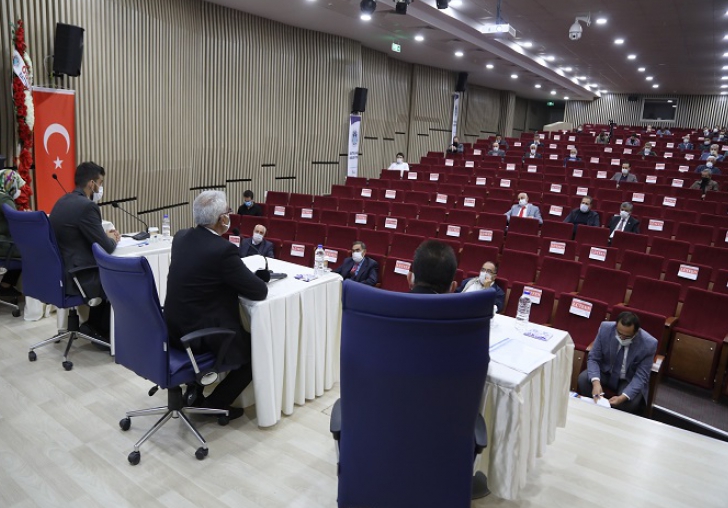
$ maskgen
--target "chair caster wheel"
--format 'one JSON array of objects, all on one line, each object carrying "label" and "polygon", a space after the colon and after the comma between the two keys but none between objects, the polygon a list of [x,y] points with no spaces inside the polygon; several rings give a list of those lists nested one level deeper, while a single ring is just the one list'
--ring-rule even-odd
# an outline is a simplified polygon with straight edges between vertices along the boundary
[{"label": "chair caster wheel", "polygon": [[37,359],[37,355],[34,351],[30,351],[28,354],[28,358],[30,362],[35,362]]},{"label": "chair caster wheel", "polygon": [[12,316],[15,317],[20,317],[21,313],[20,310],[15,310],[13,311],[12,312]]},{"label": "chair caster wheel", "polygon": [[128,456],[128,460],[131,465],[135,465],[139,464],[140,460],[140,452],[136,451],[132,451]]},{"label": "chair caster wheel", "polygon": [[68,371],[72,370],[73,366],[73,363],[69,361],[65,361],[61,363],[63,364],[62,365],[65,370]]},{"label": "chair caster wheel", "polygon": [[122,431],[127,431],[129,430],[131,426],[131,421],[129,417],[122,419],[119,421],[119,425]]},{"label": "chair caster wheel", "polygon": [[217,420],[218,425],[223,426],[225,426],[229,424],[229,420],[230,422],[229,416],[219,416]]},{"label": "chair caster wheel", "polygon": [[195,453],[195,457],[199,460],[203,460],[208,454],[208,450],[209,449],[201,447],[197,449]]}]

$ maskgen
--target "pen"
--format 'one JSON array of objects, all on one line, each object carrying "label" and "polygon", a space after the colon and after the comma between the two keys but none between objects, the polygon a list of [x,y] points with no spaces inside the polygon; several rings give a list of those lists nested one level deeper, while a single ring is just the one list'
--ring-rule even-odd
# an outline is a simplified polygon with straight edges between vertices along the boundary
[{"label": "pen", "polygon": [[138,244],[137,243],[137,247],[146,246],[144,245],[149,245],[149,242],[143,242]]},{"label": "pen", "polygon": [[593,398],[598,399],[596,398],[603,397],[604,397],[605,393],[603,392],[595,395],[593,395]]}]

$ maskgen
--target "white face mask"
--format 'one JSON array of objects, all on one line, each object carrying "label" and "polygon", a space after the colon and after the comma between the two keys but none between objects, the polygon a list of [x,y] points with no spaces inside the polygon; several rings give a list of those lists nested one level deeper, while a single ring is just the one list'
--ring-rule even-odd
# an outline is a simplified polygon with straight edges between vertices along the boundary
[{"label": "white face mask", "polygon": [[631,213],[624,210],[621,210],[620,213],[620,217],[625,220],[629,218],[630,214]]},{"label": "white face mask", "polygon": [[17,188],[12,197],[13,200],[17,200],[19,198],[21,194],[21,190]]},{"label": "white face mask", "polygon": [[708,168],[712,168],[713,167],[713,163],[711,162],[707,162],[706,165]]},{"label": "white face mask", "polygon": [[709,131],[708,130],[704,130],[703,132],[705,136],[709,135]]},{"label": "white face mask", "polygon": [[583,214],[584,213],[588,212],[589,208],[589,206],[585,204],[581,204],[580,206],[580,210]]},{"label": "white face mask", "polygon": [[615,337],[619,343],[622,347],[626,347],[631,345],[633,341],[633,338],[627,339],[622,339],[618,336],[620,335],[615,335]]},{"label": "white face mask", "polygon": [[629,174],[629,171],[631,170],[623,168],[622,170],[622,174],[625,175]]},{"label": "white face mask", "polygon": [[576,158],[577,156],[577,154],[576,153],[572,153],[570,154],[571,158]]},{"label": "white face mask", "polygon": [[481,285],[485,285],[486,282],[491,280],[492,276],[486,272],[485,271],[481,271],[478,279]]},{"label": "white face mask", "polygon": [[257,245],[261,243],[263,239],[263,235],[259,233],[254,233],[253,236],[253,243]]},{"label": "white face mask", "polygon": [[537,150],[536,149],[532,149],[530,150],[531,154],[535,154]]},{"label": "white face mask", "polygon": [[403,162],[403,158],[398,156],[396,160],[398,164],[404,163]]},{"label": "white face mask", "polygon": [[527,204],[527,200],[525,198],[521,198],[520,200],[519,198],[519,205],[523,207],[525,207]]},{"label": "white face mask", "polygon": [[685,139],[684,138],[683,143],[687,144],[689,143],[689,139]]},{"label": "white face mask", "polygon": [[94,203],[98,203],[102,199],[103,195],[103,186],[99,186],[98,191],[93,192],[92,199]]},{"label": "white face mask", "polygon": [[360,263],[363,259],[364,257],[362,252],[352,252],[352,259],[353,259],[355,263]]},{"label": "white face mask", "polygon": [[645,154],[649,154],[651,150],[649,147],[646,147],[644,151]]}]

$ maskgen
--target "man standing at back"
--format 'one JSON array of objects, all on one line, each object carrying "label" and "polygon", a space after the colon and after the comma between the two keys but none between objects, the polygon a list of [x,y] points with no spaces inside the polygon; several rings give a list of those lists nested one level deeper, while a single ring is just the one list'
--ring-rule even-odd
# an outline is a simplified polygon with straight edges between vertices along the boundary
[{"label": "man standing at back", "polygon": [[[83,162],[77,167],[74,179],[75,189],[61,197],[54,206],[49,217],[66,270],[65,291],[67,295],[82,295],[80,291],[69,272],[74,268],[97,265],[90,246],[97,242],[107,253],[113,253],[120,239],[119,233],[114,230],[104,232],[98,201],[102,199],[105,174],[104,168],[92,162]],[[80,328],[80,332],[107,342],[110,332],[110,310],[108,302],[104,301],[98,305],[90,307],[89,318]],[[93,269],[81,271],[76,275],[87,301],[93,298],[105,298],[98,271]]]},{"label": "man standing at back", "polygon": [[[204,191],[193,202],[193,219],[196,227],[176,233],[174,238],[168,277],[167,296],[164,309],[172,346],[182,349],[179,339],[186,334],[205,327],[218,327],[234,330],[236,335],[224,358],[224,365],[242,365],[231,371],[207,398],[202,398],[202,387],[196,387],[197,397],[195,405],[228,410],[230,419],[238,418],[243,415],[243,409],[229,407],[252,380],[251,355],[251,335],[244,330],[240,320],[238,295],[253,300],[262,300],[267,297],[268,289],[266,284],[248,269],[241,259],[237,247],[222,237],[230,225],[230,210],[224,193],[220,191]],[[221,345],[217,340],[207,339],[200,348],[193,348],[193,352],[219,352]]]}]

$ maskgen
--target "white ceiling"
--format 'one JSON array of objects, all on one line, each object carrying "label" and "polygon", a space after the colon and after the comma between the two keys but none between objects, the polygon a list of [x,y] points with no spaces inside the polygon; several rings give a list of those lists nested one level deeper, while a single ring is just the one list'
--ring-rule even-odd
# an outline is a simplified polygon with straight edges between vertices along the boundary
[{"label": "white ceiling", "polygon": [[[728,64],[728,38],[728,0],[642,0],[638,1],[570,0],[502,0],[501,19],[516,29],[516,39],[495,38],[481,34],[478,29],[484,24],[495,23],[497,0],[461,0],[461,5],[442,11],[435,8],[435,0],[417,0],[408,6],[407,16],[395,14],[393,0],[379,0],[372,21],[360,20],[360,0],[207,0],[215,3],[291,25],[350,38],[404,61],[470,73],[469,82],[497,89],[513,90],[520,96],[534,99],[559,100],[567,96],[573,99],[594,99],[602,89],[612,93],[717,94],[728,91]],[[579,41],[569,41],[568,32],[576,17],[591,14],[591,27],[582,22],[583,34]],[[402,53],[391,52],[392,41],[402,45]],[[416,34],[425,35],[423,43],[413,40]],[[601,17],[608,19],[606,24],[598,25],[595,20]],[[524,48],[518,43],[533,42],[532,48]],[[624,39],[624,45],[613,44],[616,38]],[[597,88],[586,89],[585,84],[597,84]],[[464,57],[455,57],[455,51],[463,51]],[[636,59],[628,61],[628,54],[636,54]],[[542,60],[546,56],[554,56],[554,61]],[[578,75],[588,78],[577,82]],[[571,66],[572,72],[562,71]]]}]

